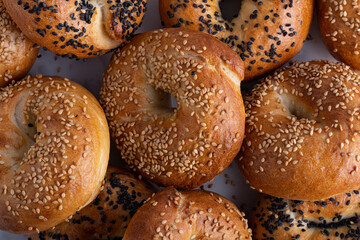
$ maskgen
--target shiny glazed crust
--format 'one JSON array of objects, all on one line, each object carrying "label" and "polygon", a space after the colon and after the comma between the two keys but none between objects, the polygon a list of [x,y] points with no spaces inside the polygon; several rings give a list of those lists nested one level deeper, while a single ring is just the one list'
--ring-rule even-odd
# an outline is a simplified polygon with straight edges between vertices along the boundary
[{"label": "shiny glazed crust", "polygon": [[[209,35],[188,29],[165,29],[135,36],[125,47],[115,53],[104,76],[103,85],[101,91],[101,103],[108,118],[112,136],[123,158],[130,168],[154,182],[161,185],[189,189],[195,188],[210,180],[227,168],[240,149],[243,137],[245,116],[244,109],[240,88],[240,84],[243,78],[243,64],[238,56],[224,44]],[[178,100],[177,109],[171,108],[169,99],[170,92]]]},{"label": "shiny glazed crust", "polygon": [[10,17],[6,10],[2,0],[0,0],[0,89],[14,80],[18,80],[25,76],[32,66],[37,56],[38,52],[38,48],[34,47],[34,43],[27,39],[20,31]]},{"label": "shiny glazed crust", "polygon": [[120,167],[109,166],[105,179],[105,183],[100,193],[93,202],[75,214],[71,219],[56,226],[55,228],[42,232],[31,239],[46,240],[56,239],[60,240],[91,239],[121,239],[124,235],[127,227],[132,217],[138,209],[142,206],[144,202],[154,194],[153,188],[145,182],[138,179],[133,175]]},{"label": "shiny glazed crust", "polygon": [[139,28],[146,9],[146,0],[132,0],[130,5],[128,0],[115,1],[99,0],[49,0],[45,1],[22,0],[18,1],[10,0],[3,0],[6,7],[13,19],[25,35],[40,46],[46,47],[49,50],[57,54],[78,58],[86,58],[99,56],[119,46],[130,37]]},{"label": "shiny glazed crust", "polygon": [[289,240],[296,239],[319,240],[357,239],[360,237],[359,213],[360,209],[359,207],[360,197],[358,189],[345,194],[343,193],[329,199],[325,200],[311,202],[307,201],[295,201],[263,195],[260,198],[253,213],[251,225],[253,230],[253,240],[265,240],[276,239]]},{"label": "shiny glazed crust", "polygon": [[158,240],[166,238],[175,240],[192,239],[209,239],[218,240],[222,239],[243,240],[251,240],[251,231],[248,227],[244,214],[239,211],[233,203],[217,194],[205,191],[190,191],[178,192],[174,187],[169,187],[158,193],[140,208],[131,220],[123,240]]},{"label": "shiny glazed crust", "polygon": [[330,53],[338,60],[360,71],[360,34],[359,30],[360,26],[360,6],[358,0],[318,0],[318,12],[318,21],[322,38]]},{"label": "shiny glazed crust", "polygon": [[206,1],[200,0],[160,0],[160,11],[161,17],[166,27],[184,27],[208,33],[224,42],[240,55],[245,64],[245,80],[250,80],[258,78],[278,68],[293,57],[300,51],[307,36],[312,20],[314,5],[314,0],[242,0],[241,7],[239,15],[229,22],[223,18],[219,4],[221,0],[210,0]]},{"label": "shiny glazed crust", "polygon": [[16,83],[0,90],[0,192],[0,229],[16,233],[28,234],[48,229],[62,222],[93,200],[100,190],[106,171],[109,155],[109,131],[104,113],[97,101],[88,91],[79,85],[68,80],[57,77],[47,77],[39,75],[35,77],[28,77]]},{"label": "shiny glazed crust", "polygon": [[279,70],[261,83],[255,86],[252,92],[245,99],[247,117],[245,138],[239,160],[239,166],[252,187],[267,194],[278,197],[297,200],[314,200],[325,199],[335,195],[359,188],[360,182],[359,168],[360,164],[359,138],[360,128],[360,111],[359,106],[360,76],[344,64],[325,61],[312,61],[314,62],[294,63],[290,66]]}]

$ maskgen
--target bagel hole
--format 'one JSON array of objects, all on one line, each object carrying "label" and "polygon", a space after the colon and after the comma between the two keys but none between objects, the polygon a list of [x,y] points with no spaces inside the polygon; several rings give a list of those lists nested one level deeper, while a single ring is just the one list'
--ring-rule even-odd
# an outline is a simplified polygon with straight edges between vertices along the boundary
[{"label": "bagel hole", "polygon": [[147,95],[151,101],[150,106],[147,107],[149,107],[154,110],[154,111],[157,115],[172,114],[173,114],[177,106],[177,101],[173,94],[169,93],[166,92],[160,89],[156,89],[154,86],[148,85],[147,91]]},{"label": "bagel hole", "polygon": [[12,166],[14,170],[18,169],[24,156],[36,142],[36,135],[38,135],[37,130],[36,120],[37,118],[35,114],[28,112],[24,113],[26,96],[23,96],[23,97],[17,104],[14,109],[14,119],[17,127],[25,136],[26,140],[22,146],[15,153],[13,157],[11,158],[13,159]]},{"label": "bagel hole", "polygon": [[288,107],[288,108],[290,112],[291,115],[295,116],[298,120],[305,119],[310,119],[311,117],[311,115],[306,113],[305,109],[299,106],[297,106],[294,104],[293,104]]},{"label": "bagel hole", "polygon": [[303,104],[293,97],[289,96],[283,96],[279,95],[280,99],[283,104],[288,110],[290,114],[294,116],[299,120],[304,119],[313,120],[321,124],[322,122],[317,119],[313,113],[306,108]]},{"label": "bagel hole", "polygon": [[223,19],[224,19],[230,22],[235,18],[238,17],[239,13],[241,8],[242,0],[223,0],[221,1],[220,1],[219,5]]},{"label": "bagel hole", "polygon": [[23,116],[16,115],[16,119],[17,125],[28,138],[28,140],[31,140],[34,144],[36,140],[37,130],[36,121],[36,117],[34,114],[30,114],[29,116],[28,114],[28,118],[26,118]]}]

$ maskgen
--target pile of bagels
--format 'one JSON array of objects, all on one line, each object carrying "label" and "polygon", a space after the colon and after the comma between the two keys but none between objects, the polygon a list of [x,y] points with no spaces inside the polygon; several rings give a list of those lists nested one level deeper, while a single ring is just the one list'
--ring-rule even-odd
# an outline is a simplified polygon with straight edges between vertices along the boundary
[{"label": "pile of bagels", "polygon": [[[360,239],[360,74],[360,2],[353,0],[242,0],[239,12],[232,20],[222,14],[221,0],[159,0],[160,17],[165,28],[139,34],[134,34],[140,27],[148,7],[154,0],[0,0],[0,230],[26,235],[31,239],[50,240],[114,239],[135,240],[285,240],[302,239],[309,240]],[[38,55],[39,47],[70,59],[93,58],[112,52],[112,57],[103,77],[99,100],[79,84],[60,76],[27,75]],[[249,220],[231,201],[216,193],[198,189],[229,167],[234,158],[250,187],[261,193]],[[339,62],[320,60],[287,63],[300,51],[308,35],[315,9],[322,38],[329,51]],[[109,165],[110,141],[122,156],[115,165]],[[242,92],[244,83],[252,90]],[[176,107],[172,102],[172,97],[176,99]]]}]

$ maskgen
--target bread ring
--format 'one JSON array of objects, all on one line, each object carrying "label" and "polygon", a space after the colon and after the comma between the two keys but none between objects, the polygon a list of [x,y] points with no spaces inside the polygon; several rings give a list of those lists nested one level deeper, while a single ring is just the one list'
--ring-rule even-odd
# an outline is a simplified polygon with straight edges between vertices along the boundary
[{"label": "bread ring", "polygon": [[245,80],[250,80],[258,78],[276,69],[288,61],[298,53],[301,49],[309,31],[312,19],[314,6],[314,0],[241,0],[241,8],[237,17],[229,22],[223,18],[219,4],[222,0],[213,0],[209,1],[197,0],[160,0],[160,11],[161,17],[166,27],[185,27],[206,32],[226,43],[239,54],[245,64]]},{"label": "bread ring", "polygon": [[55,228],[42,232],[31,239],[48,240],[54,239],[63,240],[67,239],[71,240],[80,239],[121,239],[124,235],[131,218],[134,215],[138,208],[142,206],[144,202],[154,194],[153,188],[145,182],[137,179],[134,175],[118,167],[109,166],[107,172],[103,189],[93,202],[74,215],[69,221],[59,224]]},{"label": "bread ring", "polygon": [[68,0],[64,1],[54,0],[41,1],[25,0],[13,1],[15,0],[3,0],[7,9],[14,20],[26,36],[40,46],[44,47],[57,54],[78,58],[87,58],[102,55],[119,46],[125,41],[130,38],[140,25],[146,9],[146,0],[134,0],[130,1],[124,0],[111,1],[105,0],[98,1],[92,0]]},{"label": "bread ring", "polygon": [[314,200],[325,199],[360,187],[360,176],[358,172],[360,165],[360,151],[358,146],[360,142],[360,113],[358,97],[360,90],[360,76],[347,66],[343,64],[326,61],[312,61],[314,62],[295,63],[278,71],[253,89],[250,95],[246,97],[245,102],[247,117],[245,138],[240,157],[240,166],[246,178],[254,188],[272,196],[302,200]]},{"label": "bread ring", "polygon": [[318,21],[321,35],[324,42],[332,56],[338,60],[360,71],[360,34],[359,30],[360,26],[360,17],[359,2],[351,0],[347,1],[341,0],[318,0]]},{"label": "bread ring", "polygon": [[[191,30],[183,29],[165,29],[135,36],[128,45],[115,53],[104,76],[104,80],[101,92],[101,102],[108,119],[113,138],[123,158],[130,168],[147,178],[160,185],[189,189],[195,188],[210,180],[227,168],[240,149],[243,137],[245,116],[242,98],[240,90],[240,83],[243,78],[243,65],[239,57],[224,44],[206,34]],[[177,109],[170,108],[164,100],[169,96],[165,93],[171,93],[178,100]]]},{"label": "bread ring", "polygon": [[0,88],[1,88],[8,84],[13,80],[18,80],[25,76],[32,66],[37,56],[38,52],[38,48],[34,47],[32,42],[25,37],[20,31],[10,17],[5,8],[2,0],[0,0]]},{"label": "bread ring", "polygon": [[0,90],[0,207],[0,229],[15,233],[29,234],[48,229],[62,222],[93,200],[99,191],[105,175],[109,156],[109,137],[108,128],[105,116],[100,106],[94,97],[81,86],[66,79],[38,75],[33,78],[29,76],[15,84]]},{"label": "bread ring", "polygon": [[295,239],[318,240],[356,239],[360,237],[360,224],[359,214],[360,210],[359,206],[360,200],[359,191],[355,190],[345,194],[344,193],[329,199],[321,201],[309,202],[289,200],[263,195],[260,198],[253,213],[252,220],[253,240],[268,240],[273,239],[290,240]]},{"label": "bread ring", "polygon": [[125,233],[124,240],[149,240],[172,239],[176,240],[191,239],[211,239],[215,240],[226,239],[241,240],[251,239],[251,231],[248,227],[247,221],[244,217],[243,213],[239,211],[233,203],[217,194],[205,191],[190,191],[178,192],[174,187],[169,187],[158,193],[138,210],[132,219]]}]

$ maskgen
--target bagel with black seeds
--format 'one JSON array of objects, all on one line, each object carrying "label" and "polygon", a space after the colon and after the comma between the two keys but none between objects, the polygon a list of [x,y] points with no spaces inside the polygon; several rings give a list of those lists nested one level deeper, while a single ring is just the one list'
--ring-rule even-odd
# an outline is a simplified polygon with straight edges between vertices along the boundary
[{"label": "bagel with black seeds", "polygon": [[245,64],[245,81],[256,79],[278,68],[297,54],[301,49],[309,31],[312,19],[314,7],[314,0],[242,0],[239,13],[233,20],[229,21],[224,18],[221,11],[220,4],[221,0],[159,0],[160,12],[162,20],[166,27],[184,27],[204,32],[216,37],[226,44],[239,54]]},{"label": "bagel with black seeds", "polygon": [[124,42],[130,38],[140,25],[146,10],[146,0],[63,0],[50,0],[44,1],[22,0],[17,1],[11,0],[3,0],[6,7],[9,13],[18,26],[27,37],[39,45],[59,55],[68,56],[74,58],[88,58],[102,55],[113,49],[117,48]]},{"label": "bagel with black seeds", "polygon": [[259,198],[252,216],[251,226],[253,230],[253,240],[272,240],[276,239],[287,240],[299,239],[316,240],[359,239],[360,235],[360,210],[359,206],[360,200],[359,190],[355,190],[347,193],[340,194],[325,200],[315,201],[300,201],[290,200],[263,195]]}]

